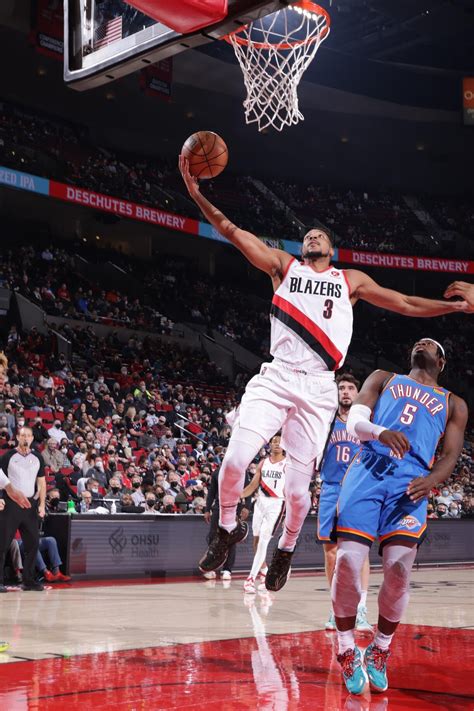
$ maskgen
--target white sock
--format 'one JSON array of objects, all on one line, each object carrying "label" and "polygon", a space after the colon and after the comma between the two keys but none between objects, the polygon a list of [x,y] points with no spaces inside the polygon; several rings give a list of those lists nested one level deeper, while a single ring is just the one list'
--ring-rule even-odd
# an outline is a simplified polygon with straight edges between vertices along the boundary
[{"label": "white sock", "polygon": [[392,639],[394,635],[386,635],[377,630],[373,643],[377,646],[384,650],[389,649]]},{"label": "white sock", "polygon": [[219,521],[219,527],[223,529],[230,533],[237,527],[237,521],[234,520],[234,523],[229,525],[225,524],[222,523],[220,519]]},{"label": "white sock", "polygon": [[338,654],[342,654],[349,649],[353,649],[355,646],[354,633],[354,629],[345,631],[341,631],[337,630],[338,650]]},{"label": "white sock", "polygon": [[358,607],[364,607],[364,609],[367,605],[367,590],[362,590],[361,593],[361,595]]}]

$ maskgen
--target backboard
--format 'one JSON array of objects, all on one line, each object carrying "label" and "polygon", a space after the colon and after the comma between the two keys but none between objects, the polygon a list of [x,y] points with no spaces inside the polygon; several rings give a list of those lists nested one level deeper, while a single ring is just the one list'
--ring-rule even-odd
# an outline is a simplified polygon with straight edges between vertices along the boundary
[{"label": "backboard", "polygon": [[[81,90],[100,86],[181,52],[219,39],[243,24],[286,7],[289,3],[284,0],[229,0],[227,17],[221,22],[190,34],[181,34],[143,14],[123,0],[64,0],[64,79],[71,87]],[[177,13],[180,2],[176,0]]]}]

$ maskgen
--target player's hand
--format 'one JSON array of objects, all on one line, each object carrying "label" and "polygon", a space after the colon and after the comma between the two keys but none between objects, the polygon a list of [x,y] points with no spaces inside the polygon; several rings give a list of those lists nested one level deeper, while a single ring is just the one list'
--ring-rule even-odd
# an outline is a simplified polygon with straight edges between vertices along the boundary
[{"label": "player's hand", "polygon": [[470,284],[462,281],[455,281],[449,285],[444,293],[445,298],[461,297],[464,300],[460,302],[454,302],[463,305],[462,310],[472,313],[474,312],[474,284]]},{"label": "player's hand", "polygon": [[2,499],[0,499],[0,512],[4,510],[5,506],[5,501],[2,497]]},{"label": "player's hand", "polygon": [[45,516],[45,506],[40,504],[38,508],[38,514],[40,518],[44,518]]},{"label": "player's hand", "polygon": [[3,490],[8,494],[9,498],[16,502],[20,507],[26,509],[31,508],[31,504],[27,497],[20,491],[16,489],[11,485],[9,485]]},{"label": "player's hand", "polygon": [[207,524],[210,524],[211,514],[209,511],[206,511],[203,516],[204,520]]},{"label": "player's hand", "polygon": [[187,188],[188,192],[193,199],[200,193],[199,188],[198,180],[193,176],[191,174],[189,170],[189,163],[187,159],[183,154],[179,154],[179,168],[184,181]]},{"label": "player's hand", "polygon": [[409,441],[405,435],[401,432],[389,430],[384,430],[379,436],[379,442],[390,448],[400,459],[408,452],[411,446]]},{"label": "player's hand", "polygon": [[425,477],[418,477],[412,480],[408,485],[406,492],[407,494],[413,502],[417,502],[424,498],[428,497],[434,485],[429,475]]},{"label": "player's hand", "polygon": [[240,519],[241,521],[245,521],[248,519],[249,515],[249,510],[245,507],[241,509],[240,515]]}]

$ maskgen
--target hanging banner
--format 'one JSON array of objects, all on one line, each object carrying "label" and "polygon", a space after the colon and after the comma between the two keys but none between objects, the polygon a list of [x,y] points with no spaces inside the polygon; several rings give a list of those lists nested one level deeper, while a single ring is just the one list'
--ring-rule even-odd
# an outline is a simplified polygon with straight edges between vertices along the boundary
[{"label": "hanging banner", "polygon": [[32,9],[32,31],[30,35],[31,42],[35,45],[38,52],[57,59],[63,62],[64,42],[64,31],[63,4],[62,0],[35,0]]},{"label": "hanging banner", "polygon": [[150,96],[158,98],[165,101],[169,101],[171,97],[172,85],[172,57],[159,62],[153,65],[149,65],[140,71],[140,86],[144,93]]}]

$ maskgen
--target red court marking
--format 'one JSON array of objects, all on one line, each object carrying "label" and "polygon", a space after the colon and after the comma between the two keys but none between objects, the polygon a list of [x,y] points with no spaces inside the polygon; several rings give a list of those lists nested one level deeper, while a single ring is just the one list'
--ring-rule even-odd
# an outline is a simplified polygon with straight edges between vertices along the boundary
[{"label": "red court marking", "polygon": [[[4,710],[25,709],[82,711],[95,710],[181,709],[204,710],[264,709],[274,711],[294,711],[304,709],[332,711],[420,711],[436,710],[463,711],[474,706],[471,676],[474,660],[474,630],[407,625],[402,625],[398,632],[389,664],[390,688],[385,694],[351,697],[345,692],[333,653],[334,634],[322,631],[277,635],[258,639],[252,638],[178,645],[16,663],[0,666],[0,706]],[[160,614],[149,618],[160,633]],[[369,636],[359,636],[359,645],[367,646]]]}]

